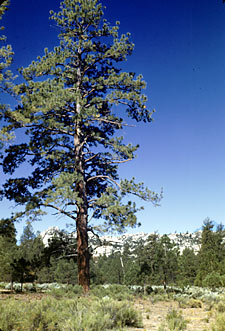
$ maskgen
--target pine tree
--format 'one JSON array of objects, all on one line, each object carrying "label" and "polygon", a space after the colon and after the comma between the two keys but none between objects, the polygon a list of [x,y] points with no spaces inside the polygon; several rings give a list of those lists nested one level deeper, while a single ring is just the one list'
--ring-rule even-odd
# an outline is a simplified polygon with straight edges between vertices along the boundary
[{"label": "pine tree", "polygon": [[[0,39],[1,46],[0,51],[0,92],[4,94],[4,92],[12,94],[12,85],[13,77],[12,73],[9,69],[13,59],[13,53],[11,45],[6,45],[6,36],[1,34]],[[3,130],[2,130],[0,134],[0,147],[2,147],[3,143],[13,137],[13,134],[10,135],[7,131]],[[9,5],[9,1],[7,0],[5,1],[0,1],[0,21],[3,17],[3,16],[8,9]],[[0,120],[2,119],[3,113],[7,111],[8,110],[8,106],[3,103],[0,103]],[[2,25],[0,28],[1,31],[5,29]]]},{"label": "pine tree", "polygon": [[224,238],[225,234],[223,226],[220,224],[214,232],[214,223],[208,218],[204,221],[202,229],[201,246],[198,256],[199,261],[198,270],[195,283],[198,285],[202,285],[203,280],[207,277],[208,274],[220,273],[223,273],[224,255],[225,250],[224,243]]},{"label": "pine tree", "polygon": [[22,284],[25,282],[33,282],[37,279],[37,274],[44,264],[44,246],[41,236],[34,233],[32,225],[29,222],[24,228],[22,234],[20,238],[20,245],[18,246],[17,253],[14,257],[13,261],[14,273],[16,277],[21,283],[21,292],[22,290]]},{"label": "pine tree", "polygon": [[179,271],[178,275],[179,283],[183,285],[193,285],[194,281],[196,277],[198,266],[198,258],[193,249],[187,248],[185,248],[182,253],[179,257]]},{"label": "pine tree", "polygon": [[[0,90],[3,91],[8,91],[12,86],[11,82],[12,76],[12,72],[8,69],[12,62],[13,58],[13,53],[11,45],[7,45],[5,44],[6,40],[6,36],[1,34],[0,39],[1,43],[3,44],[1,48],[0,49]],[[9,1],[7,0],[2,3],[2,5],[0,2],[0,21],[3,17],[3,16],[8,9],[9,5]],[[0,30],[4,30],[4,29],[3,25],[0,29]]]},{"label": "pine tree", "polygon": [[55,22],[60,32],[59,36],[60,44],[51,51],[45,48],[45,54],[20,71],[26,81],[13,89],[21,99],[21,104],[11,112],[6,112],[4,118],[9,124],[4,130],[23,129],[27,137],[25,141],[8,147],[3,163],[4,173],[12,174],[21,163],[28,161],[34,169],[28,177],[9,179],[4,185],[2,195],[25,208],[21,213],[15,215],[15,219],[27,215],[35,219],[42,215],[45,207],[50,207],[58,213],[68,217],[76,223],[78,259],[78,278],[85,291],[89,291],[89,265],[90,255],[88,247],[88,231],[123,231],[128,226],[135,227],[138,223],[135,214],[139,209],[135,203],[124,197],[128,194],[133,194],[147,201],[158,203],[159,196],[145,187],[143,183],[136,183],[134,178],[119,180],[118,166],[133,159],[138,146],[124,143],[119,133],[126,125],[124,111],[128,117],[136,121],[152,122],[152,113],[146,107],[147,98],[142,92],[146,85],[141,75],[137,76],[132,72],[124,72],[118,67],[118,63],[126,60],[127,56],[131,54],[134,46],[131,42],[129,34],[118,36],[119,23],[112,27],[103,17],[103,8],[99,0],[63,0],[58,13],[52,12],[50,19]]},{"label": "pine tree", "polygon": [[13,222],[9,219],[1,219],[0,222],[0,280],[3,281],[9,281],[13,282],[14,274],[13,261],[18,250],[18,248],[16,244],[16,230]]}]

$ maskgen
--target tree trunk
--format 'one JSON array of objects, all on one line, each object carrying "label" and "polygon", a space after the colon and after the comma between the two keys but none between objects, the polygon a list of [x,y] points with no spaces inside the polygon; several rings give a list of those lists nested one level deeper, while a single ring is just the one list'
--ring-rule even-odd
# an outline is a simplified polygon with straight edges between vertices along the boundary
[{"label": "tree trunk", "polygon": [[83,206],[82,206],[79,211],[77,217],[76,225],[77,229],[77,241],[78,263],[78,283],[82,286],[85,293],[89,292],[90,286],[90,276],[89,265],[90,257],[88,245],[87,221],[87,209]]},{"label": "tree trunk", "polygon": [[78,125],[74,139],[75,151],[75,164],[77,175],[83,178],[77,183],[76,188],[80,202],[77,205],[77,216],[76,220],[77,238],[78,267],[78,284],[82,286],[85,293],[89,292],[90,286],[90,276],[89,265],[90,257],[88,243],[88,206],[86,192],[86,186],[84,174],[83,163],[83,159],[80,141],[80,131]]},{"label": "tree trunk", "polygon": [[77,70],[77,94],[78,96],[76,102],[76,113],[78,117],[75,123],[74,145],[75,149],[75,167],[77,175],[82,178],[77,184],[76,187],[78,194],[79,199],[82,201],[77,204],[77,217],[76,221],[77,235],[77,241],[78,263],[78,284],[82,286],[85,293],[89,292],[90,286],[90,274],[89,265],[90,257],[88,245],[88,233],[87,229],[88,225],[88,207],[86,191],[85,172],[84,173],[83,155],[82,130],[80,126],[80,121],[79,117],[81,112],[80,96],[79,95],[81,91],[80,89],[82,78],[81,72],[82,64],[82,59],[81,57],[82,51],[80,47],[78,47],[78,62],[79,64]]}]

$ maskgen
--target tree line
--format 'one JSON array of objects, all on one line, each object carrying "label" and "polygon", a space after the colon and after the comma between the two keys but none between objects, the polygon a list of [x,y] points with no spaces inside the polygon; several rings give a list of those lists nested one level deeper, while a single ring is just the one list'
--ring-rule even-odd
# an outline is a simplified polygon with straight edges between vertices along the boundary
[{"label": "tree line", "polygon": [[[197,253],[193,248],[185,248],[181,250],[179,244],[170,239],[168,235],[150,234],[146,240],[141,239],[134,243],[128,240],[120,250],[116,248],[108,255],[104,254],[97,256],[92,253],[90,280],[92,284],[163,285],[175,285],[184,286],[191,285],[217,287],[225,285],[225,230],[221,224],[215,230],[213,222],[208,219],[203,224],[199,245]],[[73,235],[65,231],[57,231],[49,240],[47,245],[43,245],[43,238],[38,234],[34,234],[31,223],[25,227],[19,244],[16,243],[15,234],[15,229],[10,221],[2,220],[0,224],[0,281],[17,282],[34,282],[45,283],[56,282],[70,284],[77,284],[77,251],[76,240]],[[93,242],[92,250],[96,243]]]}]

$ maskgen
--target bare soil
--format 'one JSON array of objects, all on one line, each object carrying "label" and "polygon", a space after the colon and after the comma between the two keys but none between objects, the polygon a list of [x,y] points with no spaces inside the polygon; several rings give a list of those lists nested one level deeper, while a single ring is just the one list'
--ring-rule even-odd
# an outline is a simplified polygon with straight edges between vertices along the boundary
[{"label": "bare soil", "polygon": [[133,331],[139,331],[143,330],[148,331],[158,330],[159,326],[165,321],[167,313],[172,309],[176,309],[177,311],[181,312],[185,320],[188,320],[187,331],[201,331],[209,329],[209,327],[213,319],[208,311],[207,311],[205,305],[201,308],[179,308],[178,302],[170,301],[161,301],[154,303],[150,301],[144,300],[140,300],[135,303],[135,308],[141,312],[144,328],[130,328],[126,330]]}]

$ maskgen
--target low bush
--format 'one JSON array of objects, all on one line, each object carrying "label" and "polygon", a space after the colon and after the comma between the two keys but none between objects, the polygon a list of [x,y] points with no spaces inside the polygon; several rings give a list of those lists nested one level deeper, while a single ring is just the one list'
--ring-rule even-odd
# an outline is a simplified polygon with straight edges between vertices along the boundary
[{"label": "low bush", "polygon": [[168,301],[170,300],[167,294],[165,293],[163,294],[154,294],[150,295],[150,299],[151,303],[155,303],[161,301]]},{"label": "low bush", "polygon": [[181,313],[176,311],[177,310],[173,309],[169,311],[166,317],[166,321],[162,323],[161,324],[158,329],[158,331],[181,331],[186,329],[188,321],[184,319]]},{"label": "low bush", "polygon": [[216,309],[219,313],[225,313],[225,301],[221,301],[217,304]]},{"label": "low bush", "polygon": [[212,324],[211,329],[213,331],[225,331],[225,313],[219,313],[216,317],[215,322]]},{"label": "low bush", "polygon": [[182,308],[202,308],[202,302],[199,300],[191,298],[192,299],[186,298],[181,298],[177,300],[179,304],[179,307]]},{"label": "low bush", "polygon": [[78,331],[103,331],[117,328],[118,329],[125,326],[140,327],[142,326],[140,315],[131,307],[127,301],[118,302],[109,298],[105,299],[101,299],[92,297],[74,297],[74,299],[61,299],[59,300],[49,295],[48,296],[38,301],[33,300],[28,302],[11,299],[5,300],[0,302],[0,330],[9,331],[13,330],[16,331],[40,331],[44,330],[65,331],[69,330]]},{"label": "low bush", "polygon": [[167,325],[168,329],[171,331],[178,331],[185,330],[187,326],[188,321],[184,319],[181,313],[174,309],[173,309],[169,311],[166,317]]},{"label": "low bush", "polygon": [[115,300],[121,301],[124,300],[132,300],[134,296],[132,295],[134,294],[131,289],[124,285],[113,284],[115,285],[100,285],[94,286],[91,288],[91,292],[90,292],[92,296],[95,296],[99,298],[109,297]]},{"label": "low bush", "polygon": [[74,298],[77,294],[78,296],[83,294],[83,290],[81,286],[77,285],[68,285],[58,288],[52,288],[52,289],[48,291],[48,293],[57,299],[66,298]]}]

